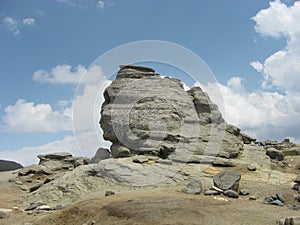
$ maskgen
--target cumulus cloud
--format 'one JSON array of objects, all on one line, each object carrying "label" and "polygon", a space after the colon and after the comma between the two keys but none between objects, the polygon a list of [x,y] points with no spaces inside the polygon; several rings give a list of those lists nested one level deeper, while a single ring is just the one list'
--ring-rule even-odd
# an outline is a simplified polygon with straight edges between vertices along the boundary
[{"label": "cumulus cloud", "polygon": [[11,17],[8,16],[4,18],[3,17],[2,21],[4,25],[10,33],[11,32],[13,35],[18,36],[20,33],[20,31],[18,27],[18,21]]},{"label": "cumulus cloud", "polygon": [[97,2],[97,8],[102,9],[104,9],[105,5],[104,1],[100,0]]},{"label": "cumulus cloud", "polygon": [[259,65],[259,67],[264,76],[264,81],[262,84],[263,87],[277,87],[287,93],[299,93],[300,73],[300,28],[299,24],[300,18],[300,1],[296,1],[292,6],[288,6],[278,0],[270,3],[270,7],[262,10],[257,13],[252,19],[256,22],[255,29],[259,34],[263,36],[277,38],[281,37],[287,39],[287,44],[285,48],[276,52],[270,56],[262,63],[256,62],[255,66]]},{"label": "cumulus cloud", "polygon": [[35,104],[32,102],[28,102],[20,98],[14,105],[10,105],[5,108],[5,114],[2,119],[3,124],[2,126],[2,130],[13,132],[54,132],[60,130],[71,130],[72,128],[71,115],[64,112],[54,111],[49,104]]},{"label": "cumulus cloud", "polygon": [[[5,151],[0,151],[0,158],[10,160],[16,161],[24,165],[29,165],[38,163],[38,159],[36,156],[40,154],[43,154],[63,151],[68,152],[76,156],[82,156],[90,158],[95,155],[96,150],[100,146],[104,147],[109,148],[109,142],[100,142],[98,138],[94,132],[86,132],[75,136],[68,136],[60,140],[57,140],[40,146],[34,147],[26,147],[13,151],[9,150]],[[83,143],[80,149],[77,142]]]},{"label": "cumulus cloud", "polygon": [[262,72],[264,67],[263,68],[263,64],[262,64],[258,61],[253,61],[251,62],[250,63],[250,64],[252,67],[253,68],[257,71],[260,72]]},{"label": "cumulus cloud", "polygon": [[33,18],[27,18],[23,19],[23,24],[27,26],[34,26],[35,24],[35,19]]}]

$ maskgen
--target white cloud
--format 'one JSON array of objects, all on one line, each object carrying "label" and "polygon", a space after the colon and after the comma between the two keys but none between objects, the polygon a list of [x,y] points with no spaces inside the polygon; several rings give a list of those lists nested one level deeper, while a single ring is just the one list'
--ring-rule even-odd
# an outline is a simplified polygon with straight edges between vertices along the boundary
[{"label": "white cloud", "polygon": [[[13,151],[9,150],[5,151],[0,151],[0,158],[10,160],[16,161],[24,165],[29,165],[38,163],[37,155],[42,154],[57,152],[62,152],[62,151],[71,153],[75,156],[82,156],[90,158],[95,155],[96,151],[99,147],[104,147],[109,148],[110,142],[100,142],[98,138],[94,132],[85,132],[81,134],[76,136],[76,140],[74,136],[68,136],[60,140],[54,141],[41,146],[33,147],[26,147]],[[84,143],[78,149],[77,142]]]},{"label": "white cloud", "polygon": [[53,132],[61,130],[72,130],[72,124],[70,114],[69,115],[65,112],[53,111],[52,107],[48,104],[35,104],[32,102],[26,102],[25,100],[19,99],[14,105],[10,105],[5,108],[5,114],[2,118],[3,125],[2,126],[2,130],[12,132]]},{"label": "white cloud", "polygon": [[27,18],[23,19],[23,24],[27,26],[34,26],[35,24],[35,19],[33,18]]},{"label": "white cloud", "polygon": [[89,72],[84,66],[80,65],[79,65],[73,68],[71,67],[73,66],[65,64],[63,65],[59,65],[55,67],[50,72],[41,69],[35,72],[32,78],[35,81],[43,83],[62,84],[78,84],[79,82],[82,84],[96,84],[100,82],[104,79],[103,74],[103,73],[100,67],[96,65],[89,69]]},{"label": "white cloud", "polygon": [[11,32],[13,35],[18,36],[20,33],[20,31],[18,27],[18,21],[14,19],[11,17],[8,16],[4,18],[3,17],[2,21],[4,25],[10,33]]},{"label": "white cloud", "polygon": [[56,0],[56,2],[67,4],[69,6],[74,7],[77,5],[71,0]]},{"label": "white cloud", "polygon": [[103,0],[99,0],[97,3],[97,8],[104,9],[105,5],[104,1]]},{"label": "white cloud", "polygon": [[[270,3],[270,7],[266,9],[259,11],[256,16],[252,18],[256,22],[255,28],[257,32],[263,36],[267,36],[277,38],[282,37],[287,39],[287,44],[285,48],[276,52],[267,58],[259,67],[264,76],[264,81],[262,85],[264,87],[275,87],[280,89],[287,93],[299,93],[300,91],[299,85],[300,81],[300,28],[299,24],[300,18],[300,1],[297,1],[289,7],[277,0]],[[255,66],[259,65],[257,61]]]},{"label": "white cloud", "polygon": [[250,64],[256,71],[261,72],[263,71],[263,64],[262,64],[258,61],[253,61],[251,62],[250,63]]}]

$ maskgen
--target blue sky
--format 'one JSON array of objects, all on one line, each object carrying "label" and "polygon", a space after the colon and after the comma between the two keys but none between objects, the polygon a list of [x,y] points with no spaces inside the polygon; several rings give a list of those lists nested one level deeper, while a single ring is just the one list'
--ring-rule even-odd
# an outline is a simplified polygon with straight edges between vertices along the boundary
[{"label": "blue sky", "polygon": [[[298,24],[300,20],[300,1],[236,0],[212,1],[211,0],[189,1],[168,0],[162,1],[130,0],[126,1],[116,0],[0,0],[0,56],[2,80],[0,91],[0,158],[17,160],[26,164],[35,162],[35,156],[41,152],[58,151],[70,151],[78,155],[73,137],[72,122],[72,105],[77,98],[73,99],[79,78],[99,56],[120,45],[136,41],[149,40],[160,40],[176,43],[191,50],[203,59],[215,75],[218,82],[201,87],[209,93],[214,101],[219,102],[213,91],[216,86],[222,91],[225,108],[223,113],[227,120],[260,139],[281,139],[288,137],[299,142],[300,110],[300,95],[298,90],[300,79],[299,53],[300,31]],[[93,139],[87,147],[88,156],[102,144]],[[104,82],[106,78],[100,67],[90,73],[100,74],[97,81]],[[88,127],[79,132],[82,140],[89,140],[88,132],[92,131]],[[89,84],[85,85],[86,96],[98,87]],[[164,67],[157,67],[157,72],[164,74],[171,71],[164,71]]]}]

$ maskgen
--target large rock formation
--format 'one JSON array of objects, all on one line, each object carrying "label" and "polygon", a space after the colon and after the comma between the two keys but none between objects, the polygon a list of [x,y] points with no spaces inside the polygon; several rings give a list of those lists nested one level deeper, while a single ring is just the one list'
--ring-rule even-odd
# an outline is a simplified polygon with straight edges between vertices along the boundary
[{"label": "large rock formation", "polygon": [[121,66],[116,78],[108,88],[104,91],[105,102],[102,104],[100,125],[104,133],[104,139],[112,142],[111,150],[112,156],[116,158],[129,156],[135,154],[155,155],[161,158],[167,158],[177,161],[189,162],[189,160],[195,161],[195,157],[203,155],[216,155],[228,158],[236,158],[243,146],[243,139],[238,128],[227,124],[220,113],[216,104],[212,103],[208,95],[202,91],[200,87],[194,87],[186,92],[181,81],[177,79],[166,77],[162,77],[150,68],[131,65]]}]

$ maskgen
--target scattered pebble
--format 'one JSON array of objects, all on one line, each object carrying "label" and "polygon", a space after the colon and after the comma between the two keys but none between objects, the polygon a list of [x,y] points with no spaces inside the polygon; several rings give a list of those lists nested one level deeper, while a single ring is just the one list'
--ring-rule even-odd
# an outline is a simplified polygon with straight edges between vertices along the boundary
[{"label": "scattered pebble", "polygon": [[111,191],[106,191],[105,194],[105,196],[108,196],[115,195],[115,192]]}]

